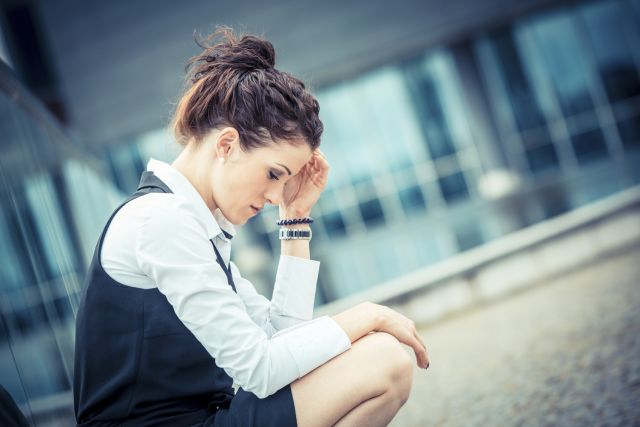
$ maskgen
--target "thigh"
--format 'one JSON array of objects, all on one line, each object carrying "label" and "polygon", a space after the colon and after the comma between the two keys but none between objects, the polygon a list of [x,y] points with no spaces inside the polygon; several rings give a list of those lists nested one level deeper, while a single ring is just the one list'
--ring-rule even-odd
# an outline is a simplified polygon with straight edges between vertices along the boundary
[{"label": "thigh", "polygon": [[229,408],[221,408],[202,425],[205,427],[297,427],[295,408],[292,396],[291,386],[287,385],[275,393],[263,399],[259,399],[253,393],[247,392],[240,387],[231,401]]},{"label": "thigh", "polygon": [[364,336],[353,343],[351,348],[291,384],[299,427],[316,427],[333,425],[356,406],[367,400],[381,395],[392,389],[399,374],[405,375],[411,371],[412,359],[395,337],[385,332],[375,332]]}]

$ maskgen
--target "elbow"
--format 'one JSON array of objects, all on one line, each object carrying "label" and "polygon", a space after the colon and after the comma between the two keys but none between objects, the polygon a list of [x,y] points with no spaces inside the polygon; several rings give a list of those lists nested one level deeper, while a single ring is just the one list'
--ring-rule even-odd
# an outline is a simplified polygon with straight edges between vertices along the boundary
[{"label": "elbow", "polygon": [[245,391],[253,393],[258,399],[263,399],[272,395],[275,391],[271,389],[268,378],[262,375],[259,375],[257,370],[248,377],[246,382],[238,384]]},{"label": "elbow", "polygon": [[253,394],[259,399],[264,399],[268,397],[274,393],[267,388],[267,387],[261,384],[248,384],[246,387],[241,385],[242,389]]},{"label": "elbow", "polygon": [[228,373],[238,384],[245,391],[253,393],[257,398],[262,399],[269,397],[275,393],[284,386],[299,378],[299,369],[296,361],[285,346],[286,342],[281,340],[274,341],[269,341],[265,340],[266,348],[247,353],[244,361],[236,359],[239,363],[240,369],[232,370]]},{"label": "elbow", "polygon": [[269,393],[263,390],[260,391],[253,392],[253,394],[259,399],[264,399],[268,397],[274,393]]}]

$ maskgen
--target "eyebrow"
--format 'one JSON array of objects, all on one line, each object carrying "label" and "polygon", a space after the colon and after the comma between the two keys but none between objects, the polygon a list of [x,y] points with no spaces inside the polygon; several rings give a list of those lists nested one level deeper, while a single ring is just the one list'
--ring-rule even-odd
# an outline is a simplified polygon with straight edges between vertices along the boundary
[{"label": "eyebrow", "polygon": [[288,167],[280,163],[276,163],[276,164],[281,166],[285,169],[286,169],[289,175],[293,175],[292,174]]}]

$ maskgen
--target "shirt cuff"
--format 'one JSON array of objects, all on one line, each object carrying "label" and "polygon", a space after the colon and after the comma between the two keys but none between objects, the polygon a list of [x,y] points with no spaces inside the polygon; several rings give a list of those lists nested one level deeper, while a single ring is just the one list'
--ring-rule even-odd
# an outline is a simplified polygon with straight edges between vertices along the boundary
[{"label": "shirt cuff", "polygon": [[279,265],[278,266],[271,303],[273,312],[278,315],[283,315],[301,320],[312,320],[318,274],[320,263],[319,261],[293,256],[285,255],[280,255]]},{"label": "shirt cuff", "polygon": [[323,316],[307,322],[297,324],[288,328],[280,330],[272,337],[285,340],[287,348],[290,352],[297,365],[301,377],[305,375],[340,354],[347,350],[351,347],[351,341],[342,328],[330,316]]}]

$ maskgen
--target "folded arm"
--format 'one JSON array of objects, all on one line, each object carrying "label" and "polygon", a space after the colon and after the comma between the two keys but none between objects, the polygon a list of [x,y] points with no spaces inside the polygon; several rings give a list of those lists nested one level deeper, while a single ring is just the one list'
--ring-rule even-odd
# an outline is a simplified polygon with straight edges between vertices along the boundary
[{"label": "folded arm", "polygon": [[[269,304],[269,318],[274,329],[270,335],[250,317],[247,307],[258,304],[266,307],[257,294],[252,296],[247,282],[238,281],[236,285],[243,298],[232,290],[207,238],[205,228],[189,210],[180,205],[169,204],[152,210],[141,226],[136,238],[139,267],[153,280],[172,306],[177,316],[203,345],[217,363],[239,386],[261,398],[267,397],[351,347],[350,339],[336,321],[327,315],[311,320],[313,299],[307,294],[301,297],[308,305],[289,305],[289,299],[295,292],[282,292],[282,297],[274,296],[274,303]],[[282,276],[297,275],[297,267],[282,269]],[[275,281],[287,282],[284,277]],[[276,327],[286,326],[276,332]]]}]

